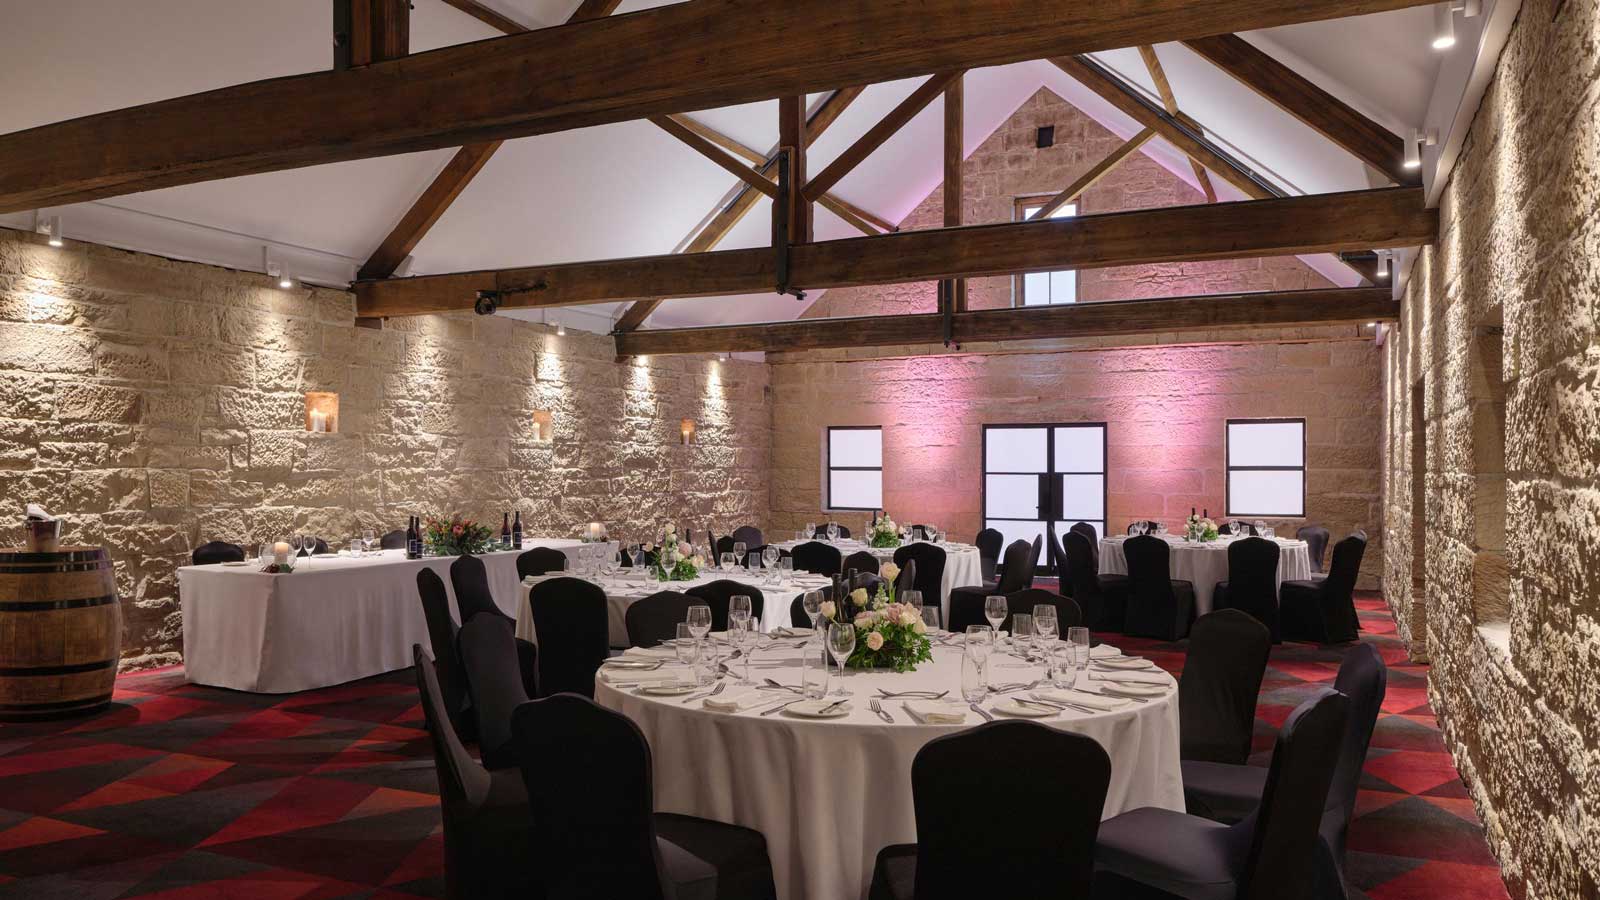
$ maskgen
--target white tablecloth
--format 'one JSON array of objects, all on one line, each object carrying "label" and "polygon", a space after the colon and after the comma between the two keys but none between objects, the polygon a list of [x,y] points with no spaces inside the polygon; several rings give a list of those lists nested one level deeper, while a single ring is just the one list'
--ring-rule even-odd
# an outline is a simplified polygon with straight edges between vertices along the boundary
[{"label": "white tablecloth", "polygon": [[[1169,566],[1172,579],[1190,581],[1194,586],[1197,616],[1211,612],[1214,589],[1217,583],[1228,580],[1228,559],[1227,548],[1233,539],[1226,537],[1206,543],[1190,543],[1177,536],[1162,536],[1170,546]],[[1277,578],[1279,586],[1286,580],[1305,580],[1311,577],[1308,546],[1303,540],[1274,538],[1280,550]],[[1127,536],[1117,536],[1100,541],[1099,573],[1126,575],[1128,571],[1122,545]]]},{"label": "white tablecloth", "polygon": [[[402,549],[356,557],[302,558],[291,575],[263,574],[254,562],[241,566],[211,565],[182,567],[177,570],[182,611],[185,673],[190,682],[260,693],[289,693],[339,684],[412,666],[411,644],[428,644],[428,634],[416,584],[417,571],[429,567],[440,574],[455,604],[448,571],[453,557],[407,560]],[[496,605],[513,616],[521,596],[515,562],[521,550],[483,554]],[[533,539],[524,541],[524,549],[551,547],[571,553],[581,543],[564,539]]]},{"label": "white tablecloth", "polygon": [[[931,739],[980,723],[975,713],[962,725],[914,724],[898,699],[882,702],[895,721],[886,724],[868,709],[867,701],[880,687],[893,691],[922,689],[960,691],[960,650],[935,646],[934,660],[913,673],[847,671],[844,684],[854,695],[851,715],[835,720],[808,720],[782,714],[759,716],[762,707],[734,714],[708,711],[697,701],[685,706],[678,698],[654,698],[597,682],[596,701],[629,716],[645,733],[653,755],[656,810],[701,816],[754,828],[765,834],[780,899],[799,900],[865,898],[877,852],[886,844],[915,842],[916,833],[910,772],[916,752]],[[1184,810],[1179,755],[1179,723],[1175,682],[1165,675],[1168,695],[1112,712],[1088,714],[1072,711],[1036,721],[1096,738],[1112,758],[1112,776],[1103,814],[1107,817],[1142,806]],[[753,680],[771,677],[790,685],[800,683],[799,651],[776,649],[757,654],[750,669]],[[992,683],[1027,681],[1040,677],[1042,670],[1008,655],[996,655],[989,663]]]},{"label": "white tablecloth", "polygon": [[[684,592],[691,588],[720,580],[752,584],[763,596],[762,632],[790,624],[789,607],[796,595],[832,585],[831,579],[799,572],[780,584],[771,584],[759,572],[754,578],[746,571],[727,573],[716,570],[707,570],[694,580],[662,583],[631,577],[622,569],[618,576],[590,579],[600,586],[607,596],[610,645],[614,647],[629,647],[625,623],[626,610],[635,602],[663,590]],[[522,584],[515,614],[517,619],[516,636],[532,643],[537,643],[528,597],[534,585],[555,575],[544,578],[530,578]]]},{"label": "white tablecloth", "polygon": [[[942,582],[941,616],[943,622],[948,622],[950,593],[955,587],[978,586],[983,584],[982,570],[979,552],[974,545],[951,542],[941,542],[938,546],[946,550],[946,562]],[[896,548],[872,548],[863,542],[855,539],[842,539],[832,543],[844,557],[863,550],[870,552],[882,562],[892,562]],[[775,544],[781,549],[791,551],[804,541],[792,540]]]}]

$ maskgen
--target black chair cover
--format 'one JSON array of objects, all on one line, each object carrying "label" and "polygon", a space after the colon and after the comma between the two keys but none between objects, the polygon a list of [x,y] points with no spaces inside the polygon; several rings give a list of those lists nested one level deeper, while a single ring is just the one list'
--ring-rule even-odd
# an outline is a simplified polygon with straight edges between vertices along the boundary
[{"label": "black chair cover", "polygon": [[1082,610],[1088,627],[1101,631],[1119,631],[1123,628],[1126,608],[1127,578],[1122,576],[1100,576],[1093,558],[1090,541],[1076,528],[1065,537],[1064,549],[1072,587],[1072,597]]},{"label": "black chair cover", "polygon": [[312,538],[313,542],[313,548],[309,551],[302,549],[297,553],[297,557],[303,558],[308,557],[314,554],[325,554],[329,552],[329,546],[325,540],[320,538]]},{"label": "black chair cover", "polygon": [[685,593],[696,601],[694,602],[710,606],[713,631],[725,631],[728,627],[729,599],[737,594],[751,597],[752,616],[759,622],[762,618],[764,607],[764,598],[762,592],[754,586],[729,580],[719,580],[691,588]]},{"label": "black chair cover", "polygon": [[476,723],[470,712],[465,674],[456,655],[457,625],[451,614],[449,596],[443,579],[432,568],[422,568],[417,575],[417,583],[432,650],[433,665],[438,668],[437,679],[440,685],[445,709],[457,734],[467,741],[477,741]]},{"label": "black chair cover", "polygon": [[654,647],[662,641],[676,638],[676,625],[687,621],[687,608],[697,603],[687,595],[676,591],[667,590],[655,593],[634,603],[628,607],[624,617],[630,645],[637,647]]},{"label": "black chair cover", "polygon": [[1036,605],[1050,605],[1056,607],[1059,632],[1058,637],[1064,637],[1066,628],[1083,625],[1082,612],[1074,600],[1046,590],[1035,588],[1028,588],[1006,595],[1009,613],[1001,629],[1011,631],[1011,616],[1020,613],[1031,615]]},{"label": "black chair cover", "polygon": [[530,699],[523,687],[516,639],[514,635],[514,622],[499,614],[481,613],[470,618],[460,629],[457,636],[457,652],[466,676],[468,691],[477,727],[480,756],[485,767],[491,770],[511,768],[517,765],[511,745],[511,715],[516,708]]},{"label": "black chair cover", "polygon": [[[1238,534],[1250,536],[1257,536],[1254,526],[1249,523],[1239,522],[1237,530]],[[1218,531],[1219,535],[1228,535],[1236,533],[1232,523],[1224,523],[1218,527]]]},{"label": "black chair cover", "polygon": [[736,542],[745,543],[747,549],[759,547],[766,544],[763,533],[760,529],[753,526],[745,525],[735,529],[732,534],[732,539]]},{"label": "black chair cover", "polygon": [[987,596],[1011,594],[1031,586],[1031,568],[1028,563],[1032,555],[1032,546],[1026,541],[1018,540],[1011,543],[1006,549],[999,582],[995,584],[956,587],[950,593],[948,630],[962,634],[969,625],[988,624],[984,614],[984,606]]},{"label": "black chair cover", "polygon": [[495,604],[489,585],[485,563],[475,556],[460,556],[452,562],[450,568],[451,583],[454,590],[461,623],[467,623],[480,613],[487,613],[505,618],[509,618]]},{"label": "black chair cover", "polygon": [[1239,610],[1220,610],[1198,618],[1192,629],[1189,649],[1179,683],[1180,759],[1243,764],[1250,753],[1257,700],[1271,646],[1270,635],[1257,619]]},{"label": "black chair cover", "polygon": [[721,898],[773,898],[775,891],[765,841],[759,832],[691,817],[654,814],[651,749],[633,721],[579,696],[556,696],[520,706],[513,719],[515,744],[529,798],[533,837],[527,849],[544,881],[545,897],[577,900]]},{"label": "black chair cover", "polygon": [[709,531],[707,536],[711,536],[711,547],[716,560],[719,562],[723,553],[734,553],[735,540],[731,535],[719,537],[713,537]]},{"label": "black chair cover", "polygon": [[880,563],[876,556],[866,550],[852,553],[842,561],[842,572],[847,573],[853,569],[859,573],[876,574],[880,571]]},{"label": "black chair cover", "polygon": [[212,541],[195,548],[192,554],[192,565],[206,565],[219,564],[225,562],[241,562],[245,560],[245,554],[243,548],[231,543],[219,541]]},{"label": "black chair cover", "polygon": [[840,551],[831,545],[816,540],[797,545],[791,552],[794,568],[798,571],[804,571],[827,576],[842,574],[842,557]]},{"label": "black chair cover", "polygon": [[1064,552],[1053,522],[1047,522],[1045,531],[1046,545],[1046,569],[1055,575],[1060,583],[1065,583],[1066,579],[1062,576],[1066,565]]},{"label": "black chair cover", "polygon": [[[804,593],[795,596],[790,605],[790,612],[791,626],[795,628],[810,628],[812,624],[810,616],[805,613],[803,603]],[[820,590],[823,594],[825,600],[827,595],[826,590]]]},{"label": "black chair cover", "polygon": [[896,563],[900,568],[900,572],[895,580],[895,588],[897,595],[906,589],[917,590],[917,567],[914,560],[910,560],[904,563]]},{"label": "black chair cover", "polygon": [[1126,634],[1175,641],[1187,636],[1195,611],[1194,587],[1191,582],[1170,579],[1170,548],[1166,541],[1152,534],[1127,538],[1123,548],[1129,572],[1126,613],[1124,630]]},{"label": "black chair cover", "polygon": [[509,900],[540,896],[537,874],[525,849],[533,838],[522,774],[517,768],[489,773],[470,756],[449,722],[436,673],[440,667],[420,645],[413,645],[413,656],[424,715],[433,750],[439,787],[444,837],[444,872],[446,896],[452,900]]},{"label": "black chair cover", "polygon": [[[827,524],[823,524],[818,526],[812,537],[817,540],[822,540],[826,539],[827,533]],[[850,529],[842,524],[836,523],[827,523],[837,525],[840,538],[850,538],[851,534]]]},{"label": "black chair cover", "polygon": [[609,632],[606,596],[600,587],[590,582],[568,577],[559,577],[537,583],[531,590],[529,600],[539,647],[538,664],[540,694],[546,696],[567,692],[593,697],[595,673],[609,654]]},{"label": "black chair cover", "polygon": [[[1095,567],[1095,571],[1098,571],[1099,536],[1093,525],[1083,522],[1079,522],[1070,527],[1069,531],[1081,534],[1087,539],[1091,551],[1090,558]],[[1063,539],[1063,549],[1065,549],[1064,538]]]},{"label": "black chair cover", "polygon": [[1026,581],[1023,587],[1032,587],[1037,568],[1044,551],[1044,538],[1042,534],[1035,538],[1031,545],[1027,570],[1025,575]]},{"label": "black chair cover", "polygon": [[393,530],[381,536],[380,541],[380,548],[384,550],[401,549],[405,549],[407,541],[405,530]]},{"label": "black chair cover", "polygon": [[984,581],[989,582],[995,580],[999,559],[1004,543],[1003,535],[998,530],[991,528],[985,528],[978,532],[974,542],[980,554],[980,564]]},{"label": "black chair cover", "polygon": [[1312,571],[1319,573],[1324,571],[1324,562],[1327,546],[1330,540],[1330,532],[1324,526],[1308,525],[1297,529],[1296,538],[1307,543]]},{"label": "black chair cover", "polygon": [[1357,641],[1358,619],[1353,603],[1353,593],[1366,545],[1361,538],[1351,536],[1341,540],[1335,547],[1328,577],[1319,580],[1287,581],[1282,585],[1280,607],[1283,639],[1329,643]]},{"label": "black chair cover", "polygon": [[[894,553],[894,563],[902,569],[902,576],[897,581],[897,591],[909,582],[910,586],[922,594],[924,605],[944,609],[943,577],[947,556],[943,547],[929,543],[914,543],[900,546]],[[909,579],[904,571],[910,561],[916,565]]]},{"label": "black chair cover", "polygon": [[1250,614],[1268,627],[1274,643],[1281,642],[1277,573],[1280,551],[1276,541],[1252,537],[1233,541],[1228,547],[1228,580],[1217,585],[1213,592],[1213,609],[1238,609]]},{"label": "black chair cover", "polygon": [[1314,867],[1306,864],[1316,851],[1319,828],[1341,746],[1349,702],[1344,695],[1330,688],[1320,688],[1291,713],[1277,739],[1259,806],[1248,818],[1232,826],[1154,807],[1143,807],[1115,817],[1101,825],[1096,850],[1095,897],[1150,896],[1147,892],[1128,889],[1134,886],[1164,892],[1161,896],[1200,898],[1267,898],[1295,900],[1312,897]]},{"label": "black chair cover", "polygon": [[541,547],[528,550],[519,555],[516,562],[519,578],[540,577],[550,574],[563,572],[567,557],[561,550],[551,548]]},{"label": "black chair cover", "polygon": [[1029,722],[997,721],[929,741],[917,754],[911,766],[918,844],[887,847],[878,855],[869,900],[970,900],[974,898],[1087,898],[1093,871],[1095,844],[1111,772],[1110,758],[1095,739]]}]

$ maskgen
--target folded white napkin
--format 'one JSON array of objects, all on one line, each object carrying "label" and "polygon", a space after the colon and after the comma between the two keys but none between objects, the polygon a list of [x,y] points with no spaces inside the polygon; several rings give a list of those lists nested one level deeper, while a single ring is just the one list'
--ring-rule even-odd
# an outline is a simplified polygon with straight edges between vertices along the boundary
[{"label": "folded white napkin", "polygon": [[1132,682],[1144,684],[1167,685],[1169,677],[1164,672],[1144,670],[1142,671],[1130,671],[1100,672],[1094,673],[1094,677],[1100,680]]},{"label": "folded white napkin", "polygon": [[1057,689],[1053,690],[1032,691],[1032,696],[1038,700],[1068,703],[1103,711],[1113,711],[1131,705],[1132,701],[1125,699],[1108,697],[1093,693],[1071,689]]},{"label": "folded white napkin", "polygon": [[1111,645],[1103,643],[1092,648],[1090,654],[1092,659],[1102,659],[1108,657],[1114,657],[1122,655],[1120,649]]},{"label": "folded white napkin", "polygon": [[904,707],[911,716],[924,724],[959,724],[966,721],[967,711],[964,706],[943,700],[909,700],[904,703]]},{"label": "folded white napkin", "polygon": [[622,655],[628,658],[646,660],[670,660],[677,659],[677,653],[675,647],[652,647],[648,648],[638,647],[631,647],[624,650]]},{"label": "folded white napkin", "polygon": [[727,692],[707,698],[702,702],[705,708],[723,712],[739,712],[782,699],[782,695],[774,692],[766,692],[751,688]]},{"label": "folded white napkin", "polygon": [[1096,665],[1104,668],[1122,670],[1145,670],[1150,669],[1155,665],[1148,660],[1140,658],[1128,658],[1096,659],[1091,653],[1091,659],[1094,659]]},{"label": "folded white napkin", "polygon": [[615,687],[624,687],[673,682],[679,681],[686,672],[684,668],[665,668],[645,671],[612,669],[602,668],[599,674],[600,679]]}]

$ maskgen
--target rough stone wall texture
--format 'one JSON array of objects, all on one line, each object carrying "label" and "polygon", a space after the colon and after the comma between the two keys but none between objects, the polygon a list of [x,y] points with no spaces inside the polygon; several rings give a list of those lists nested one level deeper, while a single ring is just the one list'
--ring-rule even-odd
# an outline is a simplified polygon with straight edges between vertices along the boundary
[{"label": "rough stone wall texture", "polygon": [[[1125,142],[1047,88],[1042,88],[966,158],[963,171],[963,222],[973,224],[1013,221],[1016,198],[1055,195]],[[1326,279],[1294,257],[1179,263],[1084,270],[1078,274],[1081,300],[1127,299],[1236,291],[1330,288]],[[1078,199],[1080,215],[1204,203],[1204,195],[1142,153],[1135,153]],[[805,312],[806,317],[932,312],[936,309],[936,284],[928,282],[889,286],[829,290]],[[971,279],[968,284],[969,309],[1002,308],[1014,305],[1012,277]],[[935,188],[900,224],[903,231],[943,227],[943,187]],[[1055,146],[1041,150],[1036,147],[1036,130],[1043,125],[1055,125]]]},{"label": "rough stone wall texture", "polygon": [[[1409,280],[1401,325],[1386,346],[1385,559],[1386,594],[1407,639],[1431,660],[1429,695],[1514,897],[1600,897],[1600,324],[1600,10],[1594,0],[1526,0],[1441,202],[1441,239],[1420,256]],[[1493,408],[1494,330],[1503,324],[1504,435]],[[1498,438],[1505,442],[1501,498],[1483,445]],[[1491,516],[1504,514],[1505,567],[1495,572]]]},{"label": "rough stone wall texture", "polygon": [[[362,528],[403,528],[407,515],[458,512],[499,524],[501,512],[519,508],[532,535],[572,536],[579,525],[599,519],[626,536],[668,519],[724,527],[767,518],[770,435],[765,364],[676,356],[618,365],[610,338],[574,331],[559,339],[537,324],[467,315],[391,320],[382,331],[355,327],[352,295],[325,289],[278,290],[261,276],[73,243],[56,250],[32,235],[0,230],[0,510],[20,518],[22,503],[35,500],[72,519],[67,537],[113,550],[125,613],[125,667],[175,661],[182,648],[175,572],[195,545],[214,539],[248,543],[302,531],[345,540]],[[335,390],[340,398],[338,434],[306,433],[304,391]],[[553,440],[533,439],[534,411],[551,413]],[[696,444],[680,447],[679,424],[685,417],[697,422]],[[0,533],[15,543],[21,530],[5,526]]]}]

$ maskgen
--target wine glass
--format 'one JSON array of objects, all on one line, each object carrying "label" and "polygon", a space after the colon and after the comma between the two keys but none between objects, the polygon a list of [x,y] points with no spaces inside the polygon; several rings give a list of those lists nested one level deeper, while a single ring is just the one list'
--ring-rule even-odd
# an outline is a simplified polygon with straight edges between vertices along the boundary
[{"label": "wine glass", "polygon": [[803,540],[809,541],[816,539],[817,529],[815,522],[807,522],[805,527]]},{"label": "wine glass", "polygon": [[730,570],[733,566],[733,555],[730,551],[729,553],[722,553],[718,559],[718,566],[721,571],[726,572]]},{"label": "wine glass", "polygon": [[982,625],[969,625],[966,632],[965,655],[975,660],[981,670],[980,674],[983,684],[987,685],[987,663],[994,646],[994,630]]},{"label": "wine glass", "polygon": [[1267,530],[1267,526],[1264,520],[1259,519],[1254,521],[1253,526],[1256,536],[1264,536]]},{"label": "wine glass", "polygon": [[844,668],[845,662],[854,651],[856,644],[856,629],[854,624],[849,622],[836,622],[829,625],[827,638],[829,651],[838,666],[841,685],[833,692],[833,696],[849,696],[850,692],[843,686]]},{"label": "wine glass", "polygon": [[710,607],[706,605],[695,605],[687,608],[686,623],[690,628],[692,636],[697,640],[703,639],[710,631],[712,624],[712,619]]},{"label": "wine glass", "polygon": [[733,546],[733,554],[736,566],[743,567],[747,561],[747,547],[745,543],[741,541],[736,541]]},{"label": "wine glass", "polygon": [[[740,609],[730,606],[728,633],[729,641],[745,658],[745,672],[743,677],[735,680],[740,684],[749,684],[749,653],[744,652],[748,644],[748,639],[752,634],[752,623],[750,611],[746,608]],[[748,603],[748,598],[737,598],[733,600],[743,599]]]},{"label": "wine glass", "polygon": [[1036,642],[1048,646],[1053,643],[1057,635],[1058,620],[1056,607],[1046,604],[1039,604],[1034,607],[1032,615]]},{"label": "wine glass", "polygon": [[813,630],[817,629],[824,597],[822,591],[809,591],[802,595],[802,609],[809,616]]},{"label": "wine glass", "polygon": [[768,544],[762,551],[762,558],[765,564],[766,568],[773,569],[777,567],[781,557],[781,553],[778,547]]},{"label": "wine glass", "polygon": [[361,538],[365,552],[372,552],[378,544],[377,536],[375,530],[371,529],[365,529],[362,533]]},{"label": "wine glass", "polygon": [[834,543],[838,541],[839,537],[839,527],[837,523],[829,522],[826,529],[827,539],[829,543]]},{"label": "wine glass", "polygon": [[941,630],[941,618],[940,611],[937,607],[931,606],[926,606],[921,609],[921,617],[926,629],[929,634],[938,634]]},{"label": "wine glass", "polygon": [[993,642],[998,646],[999,638],[999,628],[1009,613],[1008,603],[1004,596],[992,595],[985,598],[984,613],[993,633]]},{"label": "wine glass", "polygon": [[698,683],[698,663],[701,652],[700,641],[694,634],[694,627],[689,622],[676,624],[676,635],[675,648],[678,660],[686,665],[690,684]]},{"label": "wine glass", "polygon": [[826,640],[819,634],[808,641],[802,651],[802,692],[805,699],[818,700],[827,695],[830,668],[825,648]]},{"label": "wine glass", "polygon": [[750,597],[745,595],[735,595],[730,597],[729,604],[729,613],[730,617],[737,613],[743,613],[747,619],[753,616],[752,602]]},{"label": "wine glass", "polygon": [[1169,531],[1167,523],[1163,522],[1158,522],[1156,528],[1156,532],[1158,536],[1165,536]]}]

